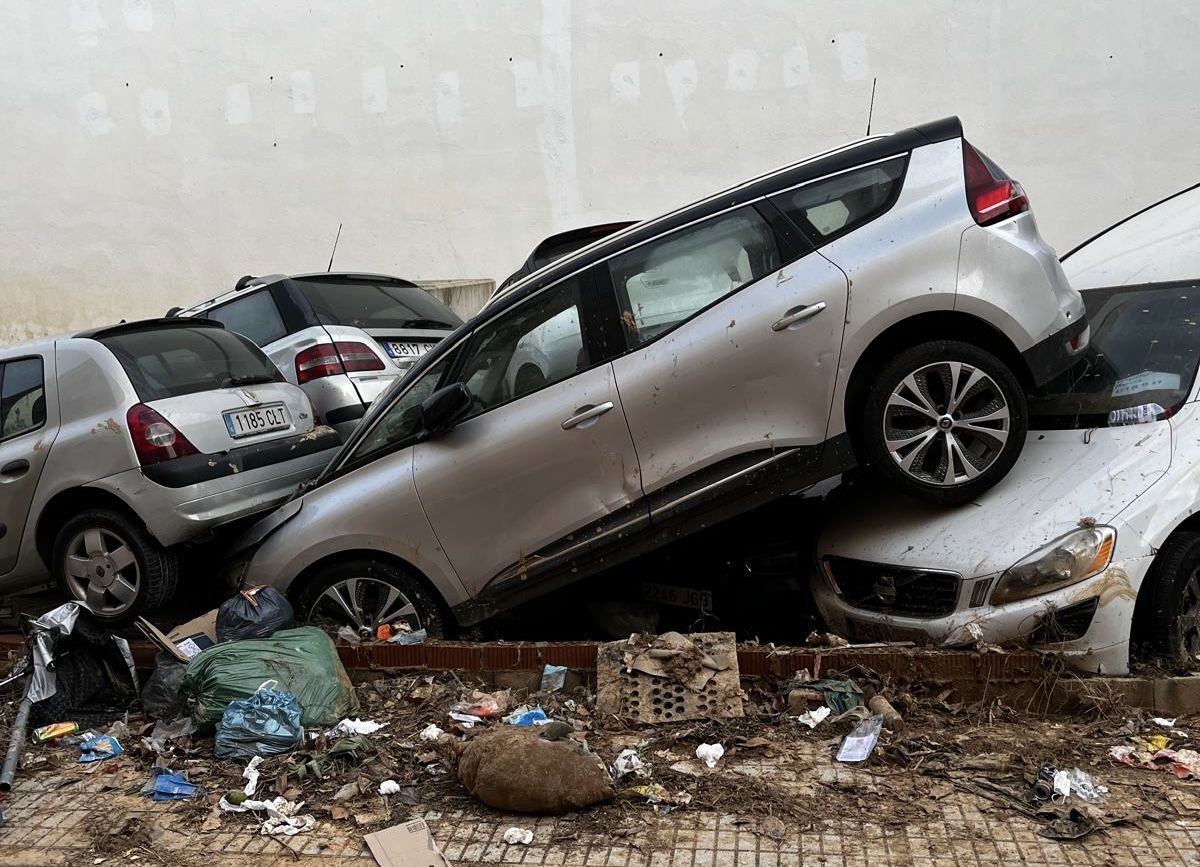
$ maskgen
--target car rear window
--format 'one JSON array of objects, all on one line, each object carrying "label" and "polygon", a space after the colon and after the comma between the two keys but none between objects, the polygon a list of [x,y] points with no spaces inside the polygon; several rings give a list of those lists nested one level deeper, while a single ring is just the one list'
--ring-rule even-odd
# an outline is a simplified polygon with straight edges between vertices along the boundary
[{"label": "car rear window", "polygon": [[129,377],[140,399],[147,402],[220,388],[233,387],[280,380],[281,376],[271,361],[252,343],[242,336],[214,327],[173,327],[101,336],[97,339],[117,357]]},{"label": "car rear window", "polygon": [[1200,360],[1200,283],[1183,281],[1171,284],[1093,289],[1082,292],[1091,329],[1090,343],[1076,365],[1028,396],[1031,429],[1079,429],[1159,420],[1177,412],[1190,394]]},{"label": "car rear window", "polygon": [[446,306],[418,287],[366,281],[333,281],[297,280],[296,284],[311,306],[322,324],[374,328],[454,328],[461,324],[461,319]]}]

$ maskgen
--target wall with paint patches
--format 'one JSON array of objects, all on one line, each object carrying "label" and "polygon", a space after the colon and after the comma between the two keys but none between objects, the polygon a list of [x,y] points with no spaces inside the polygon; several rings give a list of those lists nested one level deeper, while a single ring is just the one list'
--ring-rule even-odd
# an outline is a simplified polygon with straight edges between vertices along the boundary
[{"label": "wall with paint patches", "polygon": [[5,120],[0,177],[0,343],[166,310],[229,285],[242,274],[323,269],[338,222],[345,224],[336,265],[421,278],[504,277],[546,234],[588,222],[653,215],[748,176],[864,134],[872,83],[876,83],[873,129],[884,131],[952,113],[961,115],[971,138],[1026,184],[1047,239],[1063,249],[1143,204],[1199,179],[1200,104],[1190,94],[1200,66],[1200,9],[1186,0],[1127,0],[1095,15],[1094,2],[1017,0],[996,3],[781,0],[732,4],[723,0],[441,0],[437,2],[339,0],[5,0],[0,6],[0,103]]}]

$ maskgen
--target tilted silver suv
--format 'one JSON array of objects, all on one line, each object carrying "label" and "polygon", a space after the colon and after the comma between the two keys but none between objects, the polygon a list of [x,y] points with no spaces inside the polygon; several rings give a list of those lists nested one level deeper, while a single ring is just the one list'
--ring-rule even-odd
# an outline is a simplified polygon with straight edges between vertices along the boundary
[{"label": "tilted silver suv", "polygon": [[211,319],[250,339],[266,353],[290,381],[300,386],[310,396],[322,421],[336,429],[345,438],[353,431],[369,405],[434,345],[462,322],[452,310],[413,283],[388,275],[348,273],[319,273],[290,276],[243,277],[232,291],[172,314],[178,316]]},{"label": "tilted silver suv", "polygon": [[270,361],[250,342],[212,322],[153,319],[0,349],[0,591],[5,594],[46,583],[49,574],[104,620],[119,620],[161,605],[174,593],[180,564],[176,546],[226,522],[271,509],[321,470],[341,441],[332,428],[315,426],[311,404],[300,388],[285,382]]},{"label": "tilted silver suv", "polygon": [[521,279],[432,351],[374,407],[313,489],[264,520],[244,541],[257,547],[244,578],[291,589],[305,617],[339,619],[362,630],[397,619],[438,632],[451,623],[472,624],[520,601],[613,565],[683,534],[832,476],[864,460],[898,487],[939,502],[962,501],[998,481],[1014,463],[1026,431],[1025,387],[1044,382],[1067,367],[1088,340],[1084,306],[1039,234],[1022,188],[964,140],[959,122],[952,118],[823,153],[606,238]]}]

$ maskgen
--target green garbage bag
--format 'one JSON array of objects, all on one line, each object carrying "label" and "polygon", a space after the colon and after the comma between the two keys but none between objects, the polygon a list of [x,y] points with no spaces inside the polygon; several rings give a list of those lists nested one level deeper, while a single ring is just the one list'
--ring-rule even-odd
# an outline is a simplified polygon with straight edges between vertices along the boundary
[{"label": "green garbage bag", "polygon": [[197,730],[209,731],[220,720],[230,701],[248,699],[267,681],[277,681],[277,689],[296,695],[302,711],[301,720],[304,727],[330,727],[346,717],[356,715],[359,709],[356,695],[329,636],[316,626],[277,631],[270,638],[233,641],[216,644],[197,655],[188,664],[182,687]]}]

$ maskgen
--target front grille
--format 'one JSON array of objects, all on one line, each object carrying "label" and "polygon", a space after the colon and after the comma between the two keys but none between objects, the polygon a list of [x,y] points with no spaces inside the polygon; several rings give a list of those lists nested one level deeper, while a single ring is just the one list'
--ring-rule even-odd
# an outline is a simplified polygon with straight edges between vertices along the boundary
[{"label": "front grille", "polygon": [[892,566],[836,557],[825,559],[827,571],[840,594],[849,605],[861,609],[901,615],[932,617],[950,614],[955,609],[961,577],[958,573],[943,571]]}]

